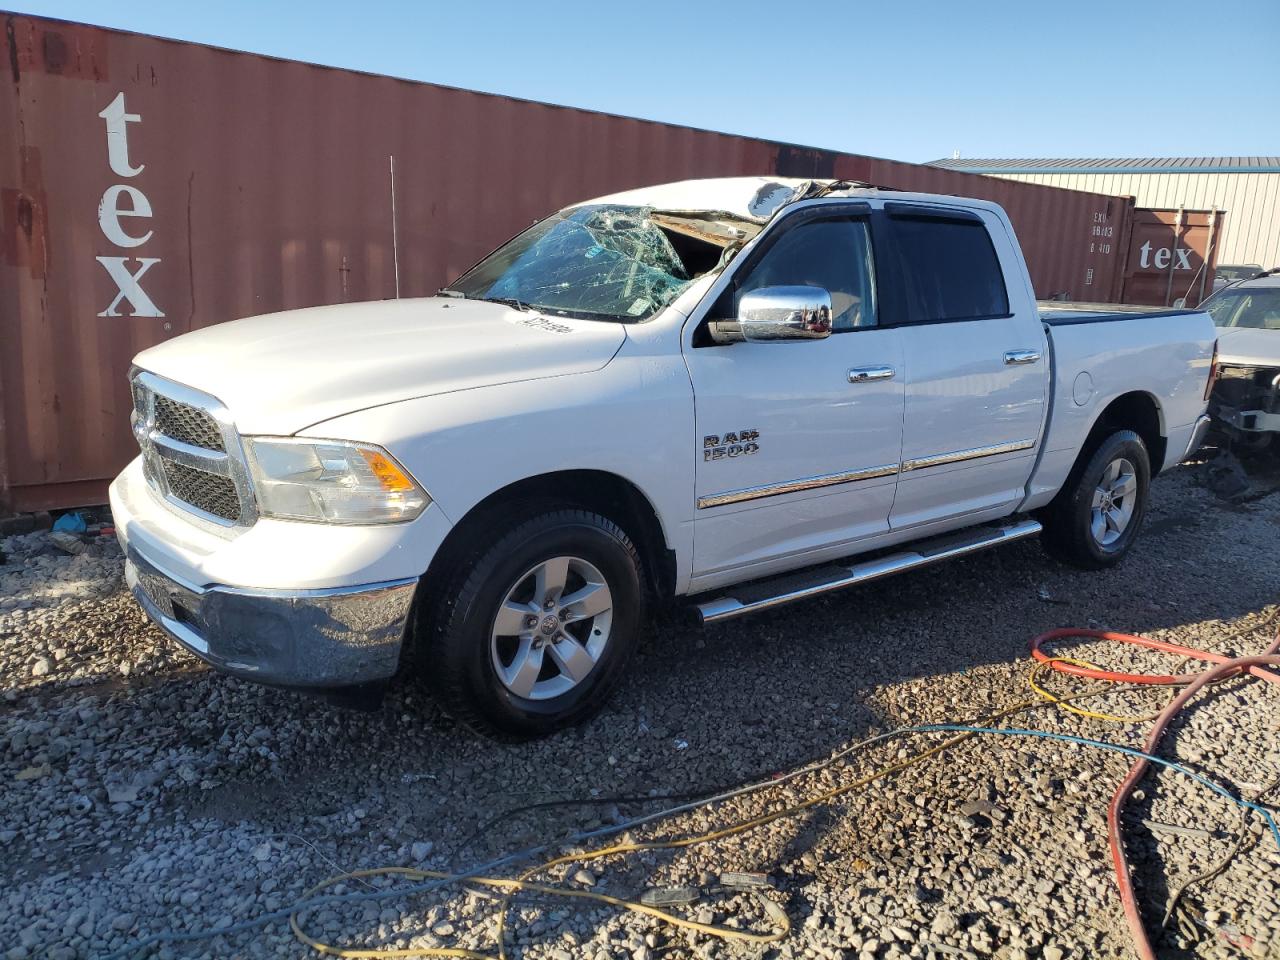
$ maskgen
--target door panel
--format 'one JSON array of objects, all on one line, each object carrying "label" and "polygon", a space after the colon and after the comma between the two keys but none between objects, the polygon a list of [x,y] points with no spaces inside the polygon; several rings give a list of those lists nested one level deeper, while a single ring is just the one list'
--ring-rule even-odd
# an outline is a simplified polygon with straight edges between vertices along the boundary
[{"label": "door panel", "polygon": [[741,294],[765,287],[804,285],[820,287],[831,295],[834,333],[826,339],[689,347],[685,357],[695,393],[696,448],[694,577],[713,577],[727,570],[769,564],[777,568],[803,564],[806,552],[887,531],[899,460],[905,391],[899,330],[877,327],[880,318],[869,207],[861,204],[800,209],[774,224],[744,261],[727,294],[729,316],[735,316]]},{"label": "door panel", "polygon": [[1034,462],[1036,441],[1042,425],[1047,360],[1043,357],[1031,363],[1005,364],[1004,355],[1012,345],[1022,346],[1017,332],[1024,329],[1014,318],[906,327],[901,329],[908,382],[904,423],[903,468],[891,523],[898,528],[1020,501]]},{"label": "door panel", "polygon": [[888,530],[900,451],[904,390],[901,376],[850,383],[851,368],[903,366],[898,329],[881,329],[839,334],[818,342],[746,343],[692,350],[687,357],[695,393],[698,452],[696,475],[695,577],[798,553]]},{"label": "door panel", "polygon": [[1048,376],[1045,336],[1034,303],[1021,283],[1008,288],[1004,277],[1023,277],[1025,267],[999,221],[988,211],[959,210],[913,214],[908,205],[895,205],[901,214],[889,218],[908,299],[908,322],[901,330],[907,380],[902,467],[890,524],[896,529],[967,514],[1013,507],[1021,500],[1032,469],[1044,414]]}]

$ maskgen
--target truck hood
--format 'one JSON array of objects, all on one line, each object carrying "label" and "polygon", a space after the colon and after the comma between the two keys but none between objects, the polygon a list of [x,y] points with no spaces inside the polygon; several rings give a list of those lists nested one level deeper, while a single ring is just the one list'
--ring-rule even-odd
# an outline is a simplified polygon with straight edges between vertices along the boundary
[{"label": "truck hood", "polygon": [[1280,367],[1280,330],[1233,327],[1218,329],[1219,362],[1235,366]]},{"label": "truck hood", "polygon": [[393,402],[478,387],[589,372],[606,366],[626,337],[621,324],[523,312],[493,302],[438,297],[309,308],[242,319],[193,331],[139,353],[134,363],[146,370],[213,395],[228,407],[241,433],[288,435],[334,417]]}]

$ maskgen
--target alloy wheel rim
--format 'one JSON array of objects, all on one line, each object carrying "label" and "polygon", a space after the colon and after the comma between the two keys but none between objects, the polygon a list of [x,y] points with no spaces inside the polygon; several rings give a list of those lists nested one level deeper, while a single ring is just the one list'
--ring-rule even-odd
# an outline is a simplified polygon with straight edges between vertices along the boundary
[{"label": "alloy wheel rim", "polygon": [[593,672],[609,642],[613,617],[612,597],[605,577],[593,564],[579,557],[560,556],[541,561],[522,574],[505,593],[492,624],[490,647],[492,665],[500,682],[512,694],[525,700],[546,700],[568,693],[584,682]]},{"label": "alloy wheel rim", "polygon": [[1137,480],[1135,466],[1126,458],[1121,457],[1114,460],[1105,468],[1092,497],[1090,527],[1091,535],[1098,544],[1105,547],[1113,546],[1123,535],[1133,520],[1137,501]]}]

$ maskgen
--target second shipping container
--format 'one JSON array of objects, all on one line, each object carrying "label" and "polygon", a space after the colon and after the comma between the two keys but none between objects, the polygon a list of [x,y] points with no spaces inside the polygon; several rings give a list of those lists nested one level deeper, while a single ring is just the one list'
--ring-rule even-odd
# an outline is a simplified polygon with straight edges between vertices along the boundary
[{"label": "second shipping container", "polygon": [[497,244],[541,216],[574,201],[644,184],[690,178],[754,174],[858,179],[894,187],[988,198],[1006,206],[1024,248],[1038,296],[1106,301],[1119,299],[1131,202],[1122,198],[1051,188],[495,96],[21,15],[6,15],[1,60],[7,75],[0,92],[0,510],[63,507],[104,501],[106,482],[134,455],[125,374],[137,351],[195,328],[258,313],[325,303],[429,295]]}]

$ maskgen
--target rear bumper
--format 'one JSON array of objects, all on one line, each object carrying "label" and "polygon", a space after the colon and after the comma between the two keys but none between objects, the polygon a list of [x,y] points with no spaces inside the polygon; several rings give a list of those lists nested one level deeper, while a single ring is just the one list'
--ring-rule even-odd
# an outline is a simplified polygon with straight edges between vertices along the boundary
[{"label": "rear bumper", "polygon": [[1187,460],[1201,448],[1213,420],[1206,414],[1201,416],[1196,422],[1192,431],[1186,447],[1180,460]]},{"label": "rear bumper", "polygon": [[1236,430],[1253,433],[1272,432],[1280,432],[1280,414],[1261,410],[1243,410],[1217,403],[1214,410],[1215,415],[1223,424]]},{"label": "rear bumper", "polygon": [[257,590],[219,585],[197,586],[161,569],[135,549],[127,546],[126,583],[147,616],[179,644],[221,671],[266,684],[296,687],[340,687],[387,679],[396,672],[417,580],[409,579],[348,587],[291,591]]}]

